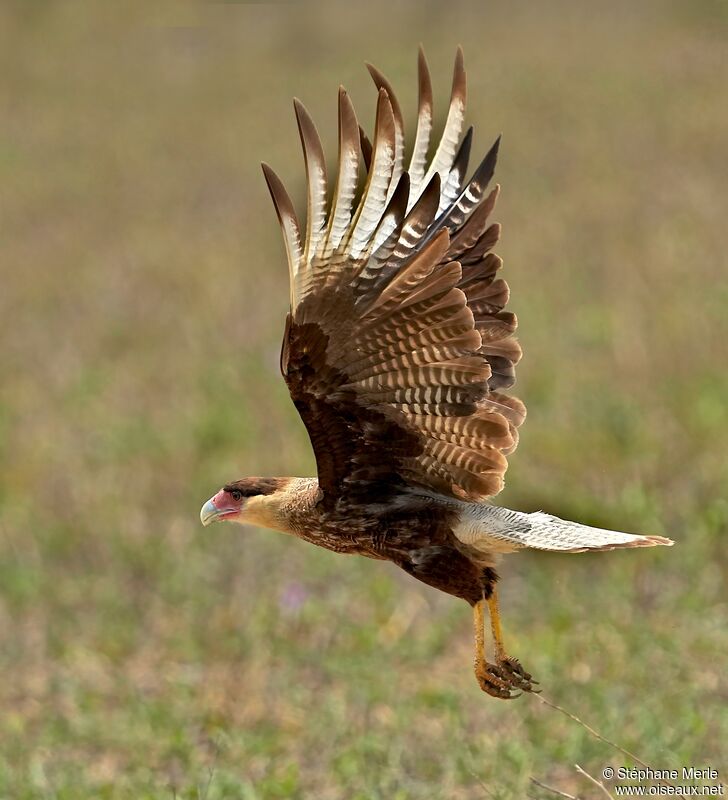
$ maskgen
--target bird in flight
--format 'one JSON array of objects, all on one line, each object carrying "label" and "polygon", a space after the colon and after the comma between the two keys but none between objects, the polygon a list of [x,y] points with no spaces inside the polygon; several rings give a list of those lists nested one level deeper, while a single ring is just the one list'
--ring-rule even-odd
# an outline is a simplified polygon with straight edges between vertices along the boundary
[{"label": "bird in flight", "polygon": [[[249,477],[231,481],[202,506],[202,524],[225,520],[279,530],[333,551],[392,561],[419,581],[467,601],[474,609],[475,675],[482,690],[503,700],[534,689],[535,679],[504,649],[498,608],[496,564],[501,554],[529,548],[568,553],[673,544],[665,537],[628,534],[581,525],[543,513],[521,513],[491,503],[503,487],[508,455],[515,450],[526,411],[523,403],[509,393],[522,349],[514,337],[516,315],[504,310],[509,298],[508,284],[498,276],[503,261],[491,251],[499,238],[500,226],[490,221],[500,187],[487,190],[495,169],[500,137],[468,179],[466,175],[473,137],[472,126],[461,139],[467,94],[462,49],[457,50],[450,102],[442,136],[432,148],[433,104],[429,68],[420,48],[417,126],[407,167],[402,110],[388,81],[375,67],[367,65],[378,92],[374,135],[371,142],[359,125],[348,93],[340,87],[338,99],[339,154],[331,201],[325,157],[315,125],[301,102],[294,102],[307,176],[307,219],[303,229],[282,182],[267,164],[262,166],[283,234],[290,276],[290,310],[285,323],[280,369],[310,438],[316,460],[317,477]],[[486,609],[493,641],[486,655]]]}]

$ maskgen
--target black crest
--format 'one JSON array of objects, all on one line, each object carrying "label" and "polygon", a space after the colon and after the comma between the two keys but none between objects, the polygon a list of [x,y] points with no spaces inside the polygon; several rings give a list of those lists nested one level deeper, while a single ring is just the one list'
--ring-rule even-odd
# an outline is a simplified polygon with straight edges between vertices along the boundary
[{"label": "black crest", "polygon": [[227,484],[222,488],[227,492],[238,491],[245,497],[249,497],[261,495],[270,495],[283,488],[286,482],[285,479],[265,477],[251,477],[241,479]]}]

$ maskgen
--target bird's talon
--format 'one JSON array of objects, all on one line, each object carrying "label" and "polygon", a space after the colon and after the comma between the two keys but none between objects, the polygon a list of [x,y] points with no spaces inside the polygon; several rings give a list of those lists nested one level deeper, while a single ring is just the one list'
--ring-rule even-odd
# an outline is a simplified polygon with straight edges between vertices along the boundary
[{"label": "bird's talon", "polygon": [[497,662],[497,673],[499,677],[513,687],[526,692],[538,691],[534,689],[534,684],[538,684],[526,670],[522,666],[518,660],[514,658],[504,657]]},{"label": "bird's talon", "polygon": [[512,686],[491,670],[491,665],[487,665],[486,670],[477,672],[476,677],[480,686],[481,690],[492,696],[502,699],[512,699]]},{"label": "bird's talon", "polygon": [[494,665],[487,665],[486,674],[481,675],[481,679],[491,683],[502,689],[506,690],[510,688],[510,682],[502,675],[498,672]]}]

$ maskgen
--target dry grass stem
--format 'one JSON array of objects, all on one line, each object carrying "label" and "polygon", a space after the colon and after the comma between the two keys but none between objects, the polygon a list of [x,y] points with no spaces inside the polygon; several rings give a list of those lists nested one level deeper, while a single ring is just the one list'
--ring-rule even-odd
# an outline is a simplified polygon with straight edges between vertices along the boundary
[{"label": "dry grass stem", "polygon": [[598,780],[591,775],[579,765],[575,763],[575,768],[577,772],[581,774],[585,777],[591,782],[598,787],[605,796],[611,800],[613,800],[612,796],[601,781]]},{"label": "dry grass stem", "polygon": [[543,789],[567,800],[582,800],[578,796],[572,795],[554,787],[548,785],[531,776],[530,781],[535,785]]}]

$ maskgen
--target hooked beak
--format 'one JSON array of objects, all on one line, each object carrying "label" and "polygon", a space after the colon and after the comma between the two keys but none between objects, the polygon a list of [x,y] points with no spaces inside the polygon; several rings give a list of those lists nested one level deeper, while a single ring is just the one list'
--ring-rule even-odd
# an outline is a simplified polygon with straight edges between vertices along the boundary
[{"label": "hooked beak", "polygon": [[213,502],[213,498],[210,498],[202,507],[200,513],[200,519],[203,526],[207,526],[218,519],[220,512]]},{"label": "hooked beak", "polygon": [[229,520],[238,517],[241,509],[230,504],[229,498],[227,497],[225,492],[221,490],[204,504],[200,512],[200,518],[203,526],[207,526],[216,521]]}]

